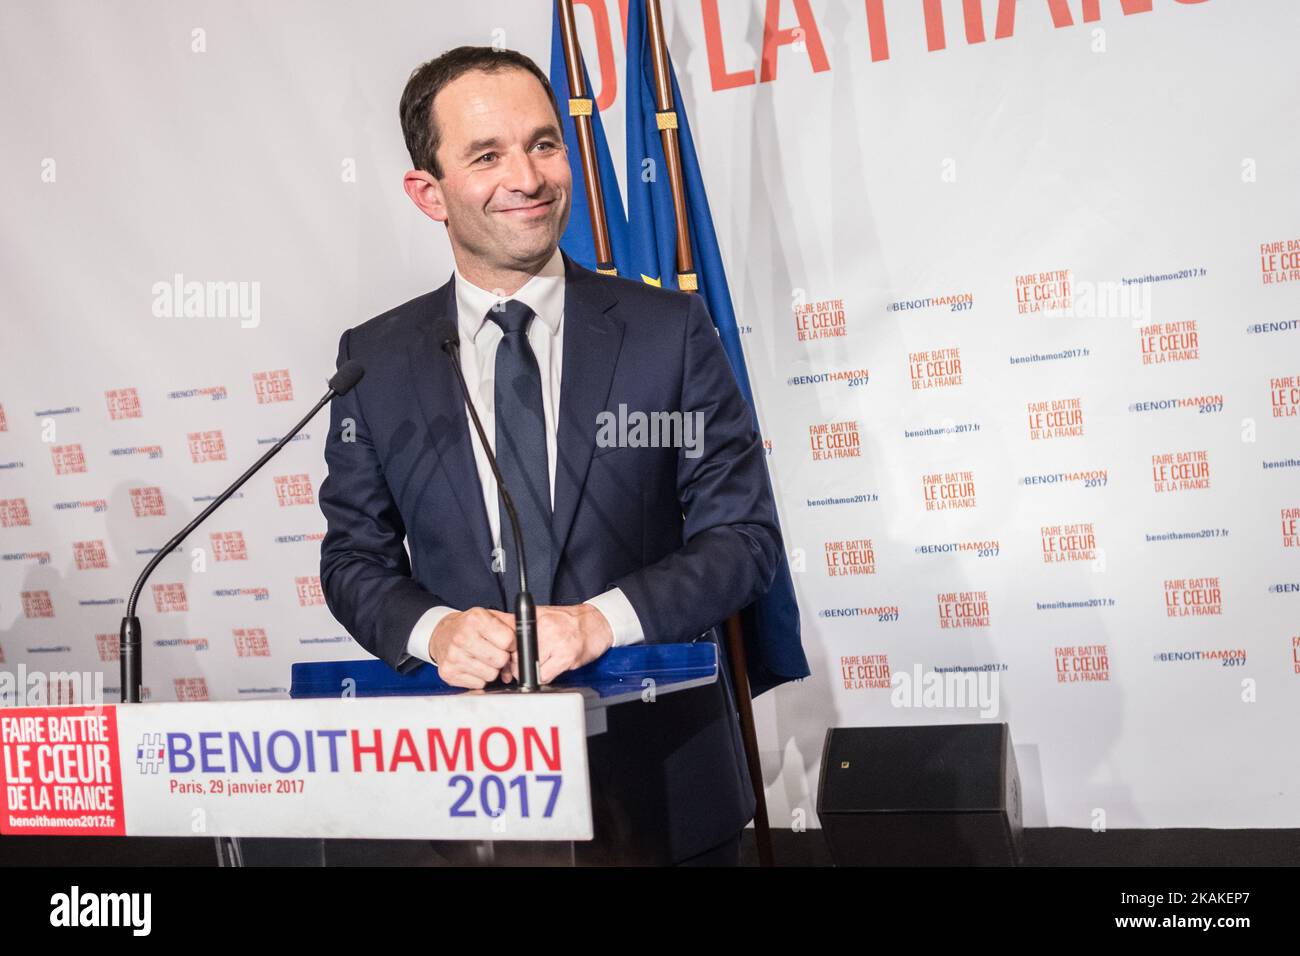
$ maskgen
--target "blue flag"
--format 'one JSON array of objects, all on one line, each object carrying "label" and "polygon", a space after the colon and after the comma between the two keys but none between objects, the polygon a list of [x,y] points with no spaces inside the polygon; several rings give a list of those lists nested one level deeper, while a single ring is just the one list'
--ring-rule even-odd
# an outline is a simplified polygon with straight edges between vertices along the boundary
[{"label": "blue flag", "polygon": [[[575,121],[569,112],[570,88],[564,54],[558,3],[553,3],[552,51],[549,79],[558,102],[572,173],[572,194],[569,221],[560,242],[561,249],[581,266],[593,271],[597,269],[595,246],[584,174]],[[615,264],[620,275],[629,275],[623,270],[629,261],[626,217],[612,158],[609,151],[601,119],[592,98],[591,114],[598,170],[603,192],[603,201]],[[584,63],[582,69],[585,87],[590,98],[592,87]]]},{"label": "blue flag", "polygon": [[[627,28],[628,36],[626,89],[628,222],[630,271],[619,273],[667,288],[679,288],[676,263],[676,225],[671,188],[660,136],[649,35],[644,0],[633,0],[628,5]],[[753,413],[754,403],[727,281],[683,100],[670,59],[668,63],[698,293],[704,298],[737,382]],[[811,673],[801,643],[799,613],[788,561],[784,550],[771,587],[763,597],[741,612],[752,697],[790,680],[805,678]]]}]

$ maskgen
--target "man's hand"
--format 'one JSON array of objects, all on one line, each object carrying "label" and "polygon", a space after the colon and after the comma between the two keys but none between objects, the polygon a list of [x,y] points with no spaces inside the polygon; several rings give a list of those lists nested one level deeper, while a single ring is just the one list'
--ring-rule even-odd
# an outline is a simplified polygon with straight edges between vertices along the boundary
[{"label": "man's hand", "polygon": [[[613,645],[613,634],[607,619],[596,607],[588,604],[571,606],[541,606],[537,608],[538,652],[538,681],[545,685],[562,673],[582,666],[596,659]],[[509,672],[516,680],[519,676],[517,654],[511,651]],[[513,616],[506,616],[513,624]]]},{"label": "man's hand", "polygon": [[468,610],[449,613],[436,626],[429,640],[430,657],[436,662],[441,679],[452,686],[479,689],[498,678],[509,681],[512,674],[510,665],[516,639],[513,616],[496,610],[477,607]]}]

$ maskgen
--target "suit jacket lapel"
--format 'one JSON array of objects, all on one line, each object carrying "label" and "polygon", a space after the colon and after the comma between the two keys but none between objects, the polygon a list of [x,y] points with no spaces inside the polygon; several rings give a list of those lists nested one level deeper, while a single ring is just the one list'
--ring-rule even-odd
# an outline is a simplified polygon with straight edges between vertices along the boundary
[{"label": "suit jacket lapel", "polygon": [[624,334],[624,321],[609,311],[617,300],[613,284],[603,277],[580,266],[562,252],[566,272],[561,396],[557,438],[557,458],[553,528],[557,556],[562,556],[586,479],[596,440],[597,415],[605,409]]},{"label": "suit jacket lapel", "polygon": [[441,320],[448,320],[455,327],[457,312],[453,277],[432,295],[426,314],[421,316],[416,346],[409,354],[413,384],[437,460],[456,499],[474,548],[476,559],[480,560],[493,581],[492,589],[498,596],[497,605],[504,607],[505,595],[501,575],[492,571],[492,547],[491,534],[471,442],[471,425],[459,385],[451,365],[452,359],[442,350],[439,331]]}]

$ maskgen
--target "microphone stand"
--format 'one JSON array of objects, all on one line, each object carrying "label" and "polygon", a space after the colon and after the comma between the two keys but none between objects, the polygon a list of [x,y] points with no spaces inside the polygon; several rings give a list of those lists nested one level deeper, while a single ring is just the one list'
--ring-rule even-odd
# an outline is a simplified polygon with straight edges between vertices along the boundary
[{"label": "microphone stand", "polygon": [[142,649],[140,620],[136,615],[136,606],[145,582],[163,558],[177,546],[201,523],[222,504],[301,430],[330,401],[337,395],[347,393],[365,373],[358,362],[346,362],[330,381],[328,391],[302,419],[264,455],[154,555],[136,580],[129,597],[125,615],[121,621],[119,638],[121,697],[121,703],[139,703],[142,678]]},{"label": "microphone stand", "polygon": [[519,591],[515,603],[516,631],[516,645],[519,662],[519,691],[530,692],[539,691],[536,606],[527,586],[526,560],[520,524],[513,503],[502,478],[497,462],[471,398],[460,364],[458,339],[454,335],[442,342],[442,347],[449,357],[461,390],[465,405],[468,409],[498,487],[498,491],[510,521],[518,558]]}]

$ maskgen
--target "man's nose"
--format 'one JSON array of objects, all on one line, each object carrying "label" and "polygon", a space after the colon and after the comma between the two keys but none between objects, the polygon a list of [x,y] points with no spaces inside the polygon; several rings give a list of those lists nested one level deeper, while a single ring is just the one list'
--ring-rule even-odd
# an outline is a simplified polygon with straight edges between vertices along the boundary
[{"label": "man's nose", "polygon": [[543,181],[535,166],[535,157],[527,151],[513,151],[506,157],[505,174],[502,184],[508,190],[531,196],[536,193]]}]

